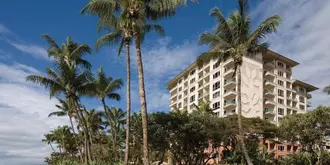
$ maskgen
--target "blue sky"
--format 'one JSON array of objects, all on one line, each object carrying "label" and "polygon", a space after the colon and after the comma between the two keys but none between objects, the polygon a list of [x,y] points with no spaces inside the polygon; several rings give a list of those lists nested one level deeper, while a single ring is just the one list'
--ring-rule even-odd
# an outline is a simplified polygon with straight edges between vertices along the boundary
[{"label": "blue sky", "polygon": [[[41,141],[42,135],[57,125],[67,123],[67,119],[47,118],[48,113],[54,111],[55,100],[50,100],[46,90],[35,85],[25,82],[25,76],[32,74],[43,74],[45,67],[50,65],[46,50],[47,45],[39,36],[46,33],[52,36],[59,44],[65,41],[65,37],[70,36],[76,41],[93,47],[96,40],[101,35],[96,32],[97,17],[79,15],[81,8],[88,2],[87,0],[75,1],[60,0],[54,1],[34,0],[33,2],[21,0],[0,1],[0,113],[0,164],[14,165],[23,163],[30,165],[43,164],[43,158],[50,153],[49,147]],[[330,39],[323,36],[330,36],[330,22],[326,21],[330,12],[330,1],[288,0],[252,0],[251,5],[251,10],[254,21],[258,22],[266,17],[276,14],[280,14],[284,20],[277,34],[268,37],[272,49],[284,55],[297,61],[301,64],[294,69],[293,77],[306,81],[321,88],[330,83],[330,67],[329,63],[330,57],[326,52],[330,52]],[[216,22],[208,15],[211,8],[219,7],[226,16],[235,9],[237,1],[233,0],[200,0],[199,4],[190,4],[186,7],[178,9],[177,16],[158,22],[164,27],[167,35],[163,38],[153,34],[148,35],[143,45],[143,57],[146,80],[148,111],[168,111],[169,101],[169,93],[165,87],[166,82],[195,60],[200,53],[207,50],[207,46],[197,46],[198,36],[201,32],[211,31]],[[125,65],[124,56],[116,57],[117,46],[105,47],[99,52],[94,51],[92,56],[85,57],[92,62],[94,72],[102,65],[107,74],[115,78],[125,78]],[[138,111],[139,103],[136,72],[135,49],[132,48],[132,67],[133,71],[132,94],[133,110]],[[313,94],[313,106],[321,105],[328,105],[328,97],[316,90]],[[99,109],[100,104],[98,100],[83,99],[87,107]],[[124,89],[120,91],[123,98],[121,102],[108,101],[108,105],[114,105],[125,109],[124,103]]]}]

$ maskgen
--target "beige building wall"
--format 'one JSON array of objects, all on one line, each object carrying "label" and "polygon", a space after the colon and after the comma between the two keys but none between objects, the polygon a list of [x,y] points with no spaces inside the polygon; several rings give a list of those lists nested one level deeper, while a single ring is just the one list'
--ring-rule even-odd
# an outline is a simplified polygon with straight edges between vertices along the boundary
[{"label": "beige building wall", "polygon": [[[242,114],[246,117],[260,117],[277,125],[285,115],[299,113],[305,113],[310,105],[309,99],[311,98],[310,92],[318,88],[301,81],[292,79],[292,67],[298,65],[298,63],[274,52],[270,51],[266,54],[260,54],[252,58],[243,57],[243,63],[241,67],[241,78],[242,82],[241,86],[242,94]],[[233,59],[228,59],[227,61],[219,63],[217,60],[212,60],[208,63],[203,65],[202,67],[198,67],[196,63],[192,64],[173,79],[167,85],[171,94],[171,110],[176,109],[185,109],[191,112],[194,110],[194,104],[197,105],[202,101],[209,102],[214,111],[219,117],[223,117],[237,113],[237,106],[236,102],[237,98],[237,77],[233,77],[234,69],[234,64]]]}]

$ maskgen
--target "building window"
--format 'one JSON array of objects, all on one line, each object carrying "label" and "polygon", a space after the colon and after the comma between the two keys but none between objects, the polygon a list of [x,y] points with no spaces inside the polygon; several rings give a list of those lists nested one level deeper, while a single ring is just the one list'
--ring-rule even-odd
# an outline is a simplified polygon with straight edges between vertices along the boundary
[{"label": "building window", "polygon": [[283,77],[283,72],[282,71],[278,71],[278,75],[282,77]]},{"label": "building window", "polygon": [[220,76],[220,71],[217,72],[213,74],[213,79],[214,79]]},{"label": "building window", "polygon": [[278,90],[278,96],[284,97],[284,91],[279,89]]},{"label": "building window", "polygon": [[299,100],[301,103],[305,103],[305,101],[304,97],[300,96],[299,99]]},{"label": "building window", "polygon": [[305,106],[303,105],[299,105],[299,107],[301,110],[305,110]]},{"label": "building window", "polygon": [[182,91],[182,87],[179,87],[179,91]]},{"label": "building window", "polygon": [[178,99],[181,99],[182,97],[182,95],[180,95],[179,94]]},{"label": "building window", "polygon": [[178,106],[178,108],[181,108],[182,107],[182,103],[179,103]]},{"label": "building window", "polygon": [[213,85],[213,91],[220,88],[220,81],[219,81],[215,83]]},{"label": "building window", "polygon": [[194,74],[196,70],[195,69],[191,71],[190,74],[191,75],[193,75]]},{"label": "building window", "polygon": [[280,151],[284,151],[285,147],[280,145],[278,147],[279,152]]},{"label": "building window", "polygon": [[217,102],[212,105],[214,111],[215,110],[220,108],[220,102]]},{"label": "building window", "polygon": [[213,66],[213,69],[218,68],[220,64],[218,61],[217,64],[216,62]]},{"label": "building window", "polygon": [[194,83],[195,82],[195,78],[194,78],[190,80],[190,84]]},{"label": "building window", "polygon": [[304,88],[301,88],[300,86],[299,91],[299,92],[304,93],[305,92]]},{"label": "building window", "polygon": [[195,91],[195,87],[193,87],[190,89],[190,93],[191,92]]},{"label": "building window", "polygon": [[178,82],[179,84],[182,83],[182,79],[181,78]]},{"label": "building window", "polygon": [[195,100],[195,95],[194,95],[190,97],[190,102],[196,101]]},{"label": "building window", "polygon": [[281,86],[283,86],[283,84],[284,84],[282,80],[278,80],[278,84]]},{"label": "building window", "polygon": [[277,64],[280,68],[284,68],[284,64],[282,62],[278,62]]},{"label": "building window", "polygon": [[278,108],[278,114],[280,115],[284,115],[284,109],[282,108]]},{"label": "building window", "polygon": [[280,104],[284,104],[284,100],[282,99],[278,99],[278,103]]},{"label": "building window", "polygon": [[213,98],[216,98],[220,96],[220,91],[217,91],[219,92],[215,92],[213,95]]},{"label": "building window", "polygon": [[292,113],[293,114],[297,114],[297,111],[293,110]]}]

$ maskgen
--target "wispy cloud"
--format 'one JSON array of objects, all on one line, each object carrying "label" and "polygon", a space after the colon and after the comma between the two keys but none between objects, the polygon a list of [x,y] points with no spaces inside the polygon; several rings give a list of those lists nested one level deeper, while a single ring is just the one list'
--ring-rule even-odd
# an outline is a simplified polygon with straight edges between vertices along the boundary
[{"label": "wispy cloud", "polygon": [[5,25],[1,24],[0,25],[0,33],[7,34],[12,33]]},{"label": "wispy cloud", "polygon": [[10,42],[11,45],[17,49],[21,51],[31,55],[36,58],[40,59],[44,59],[48,60],[49,58],[48,59],[48,54],[46,49],[38,45],[28,44],[21,44],[13,42]]},{"label": "wispy cloud", "polygon": [[[258,21],[274,14],[278,14],[282,16],[283,22],[279,29],[278,33],[269,37],[269,41],[272,49],[299,62],[301,64],[294,68],[294,73],[293,77],[299,79],[306,81],[318,87],[322,88],[329,84],[330,84],[330,58],[329,54],[330,50],[330,38],[326,36],[330,36],[330,22],[324,20],[328,20],[328,16],[330,15],[330,1],[290,0],[278,0],[274,1],[264,1],[258,6],[254,12],[254,16],[258,16]],[[329,97],[324,94],[320,90],[313,92],[313,106],[321,105],[329,105]]]}]

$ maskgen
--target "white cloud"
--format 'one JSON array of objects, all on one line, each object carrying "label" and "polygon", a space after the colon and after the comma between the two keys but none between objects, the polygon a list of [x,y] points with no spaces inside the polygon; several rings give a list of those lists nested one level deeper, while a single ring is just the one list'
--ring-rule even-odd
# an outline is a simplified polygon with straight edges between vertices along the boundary
[{"label": "white cloud", "polygon": [[0,24],[0,25],[0,33],[2,33],[7,34],[12,32],[5,26],[6,25]]},{"label": "white cloud", "polygon": [[[272,49],[286,56],[295,60],[301,64],[294,68],[294,73],[292,77],[303,80],[316,86],[322,89],[323,88],[330,83],[330,64],[329,66],[330,58],[330,37],[330,22],[327,21],[330,14],[330,1],[322,0],[277,0],[275,1],[264,1],[258,6],[254,12],[254,16],[259,16],[259,20],[263,19],[274,14],[278,14],[282,16],[283,22],[279,29],[278,33],[269,37],[269,41]],[[313,106],[324,105],[329,105],[329,97],[322,93],[320,89],[317,91],[313,92]]]},{"label": "white cloud", "polygon": [[[178,74],[196,60],[197,56],[204,50],[206,50],[205,47],[200,47],[197,45],[197,41],[185,41],[179,44],[174,44],[170,37],[164,37],[166,38],[159,39],[152,43],[144,45],[142,49],[142,54],[145,76],[145,85],[147,97],[147,102],[149,111],[165,111],[169,110],[170,97],[169,92],[166,88],[166,83],[176,75]],[[137,77],[133,77],[132,90],[132,99],[134,103],[139,105],[139,93]],[[132,50],[132,59],[133,69],[136,70],[136,64],[135,49]]]},{"label": "white cloud", "polygon": [[19,44],[19,43],[10,42],[11,45],[17,49],[23,52],[27,53],[31,55],[35,58],[39,59],[41,59],[39,58],[48,60],[49,59],[48,54],[46,49],[40,46],[36,45]]},{"label": "white cloud", "polygon": [[49,113],[55,110],[56,100],[49,100],[49,95],[47,91],[32,84],[25,83],[25,76],[32,74],[42,74],[34,68],[18,63],[11,65],[0,63],[0,124],[0,156],[0,164],[18,165],[19,164],[44,164],[43,159],[50,154],[51,150],[46,144],[41,142],[43,135],[58,125],[68,124],[68,121],[64,118],[49,118],[47,117]]}]

